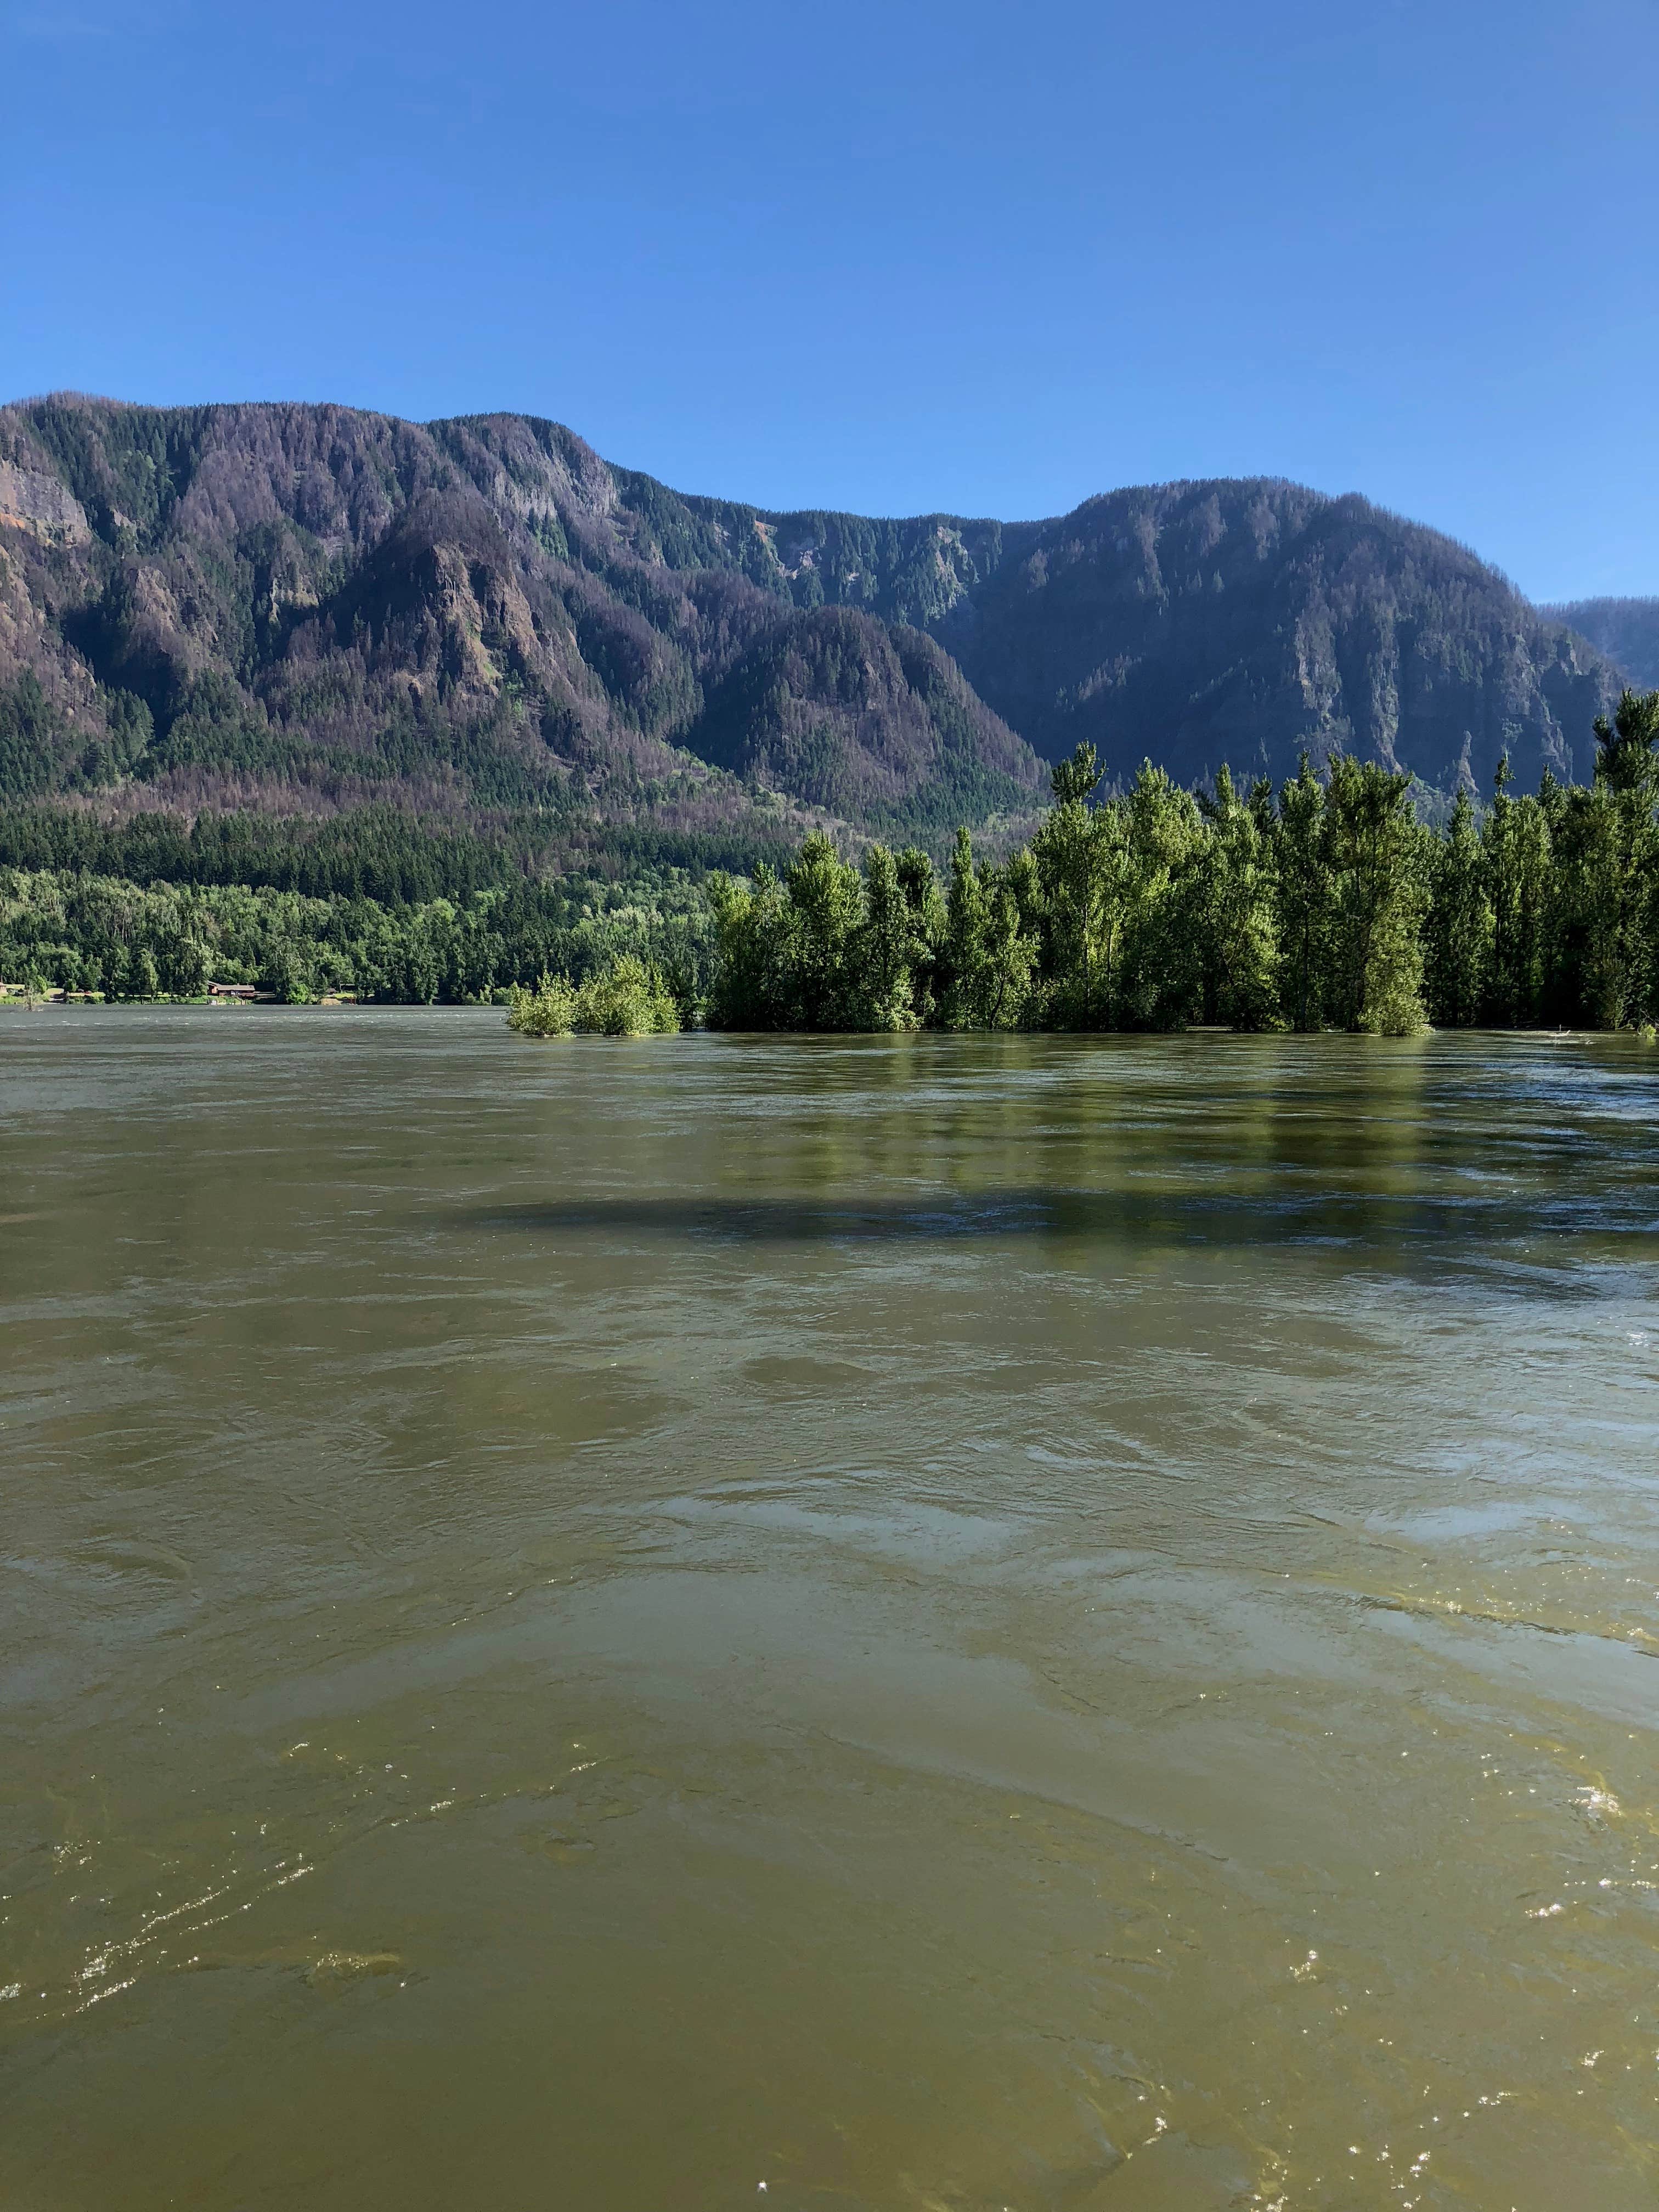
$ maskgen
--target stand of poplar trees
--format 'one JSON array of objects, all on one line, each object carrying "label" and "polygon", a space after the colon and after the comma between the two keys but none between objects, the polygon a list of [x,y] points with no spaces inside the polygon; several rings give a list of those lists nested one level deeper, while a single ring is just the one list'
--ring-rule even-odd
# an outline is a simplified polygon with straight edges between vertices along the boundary
[{"label": "stand of poplar trees", "polygon": [[1593,783],[1565,787],[1547,773],[1535,796],[1516,796],[1506,760],[1482,813],[1461,793],[1443,833],[1419,823],[1407,775],[1338,754],[1321,778],[1308,763],[1275,794],[1266,780],[1240,790],[1224,768],[1210,793],[1193,795],[1147,763],[1127,794],[1097,802],[1098,763],[1086,744],[1053,770],[1054,805],[1030,844],[997,864],[976,859],[963,830],[943,884],[925,853],[872,846],[858,871],[815,832],[782,873],[761,866],[750,884],[714,877],[715,961],[709,1024],[738,1030],[1002,1029],[1169,1030],[1199,1023],[1247,1030],[1336,1029],[1400,1036],[1434,1024],[1615,1028],[1650,1024],[1659,1006],[1659,694],[1626,694],[1612,722],[1599,720]]}]

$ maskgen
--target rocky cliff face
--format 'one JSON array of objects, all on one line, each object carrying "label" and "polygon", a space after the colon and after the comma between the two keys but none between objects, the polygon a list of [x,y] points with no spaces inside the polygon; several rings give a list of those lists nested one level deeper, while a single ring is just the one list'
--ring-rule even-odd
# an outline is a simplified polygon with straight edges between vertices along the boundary
[{"label": "rocky cliff face", "polygon": [[[1042,766],[925,641],[906,647],[879,616],[850,610],[842,618],[833,681],[791,605],[730,563],[670,568],[621,498],[618,475],[559,427],[510,417],[422,427],[332,407],[255,406],[156,411],[70,398],[0,411],[0,693],[25,678],[29,736],[5,754],[13,794],[82,787],[190,808],[229,803],[320,812],[389,796],[470,817],[524,807],[591,807],[607,817],[696,828],[786,814],[924,830],[969,798],[979,813],[1030,811],[1044,784]],[[732,723],[744,665],[767,668],[750,728]]]},{"label": "rocky cliff face", "polygon": [[766,551],[755,553],[740,510],[685,501],[692,526],[678,526],[660,486],[640,491],[623,483],[662,558],[733,559],[799,603],[859,604],[925,628],[950,651],[981,696],[1049,760],[1086,738],[1120,778],[1148,756],[1187,781],[1206,779],[1224,759],[1237,771],[1291,775],[1304,746],[1317,759],[1340,747],[1401,765],[1449,796],[1460,782],[1485,788],[1505,748],[1522,778],[1588,774],[1594,717],[1616,698],[1620,675],[1586,639],[1529,605],[1498,574],[1449,539],[1351,497],[1334,499],[1277,480],[1206,482],[1119,490],[1051,522],[1003,525],[933,518],[892,525],[831,514],[758,517]]},{"label": "rocky cliff face", "polygon": [[106,805],[241,805],[319,813],[385,798],[474,818],[529,806],[680,827],[815,819],[929,835],[956,821],[1028,815],[1044,789],[1042,764],[1087,738],[1120,779],[1148,756],[1194,781],[1220,765],[1285,776],[1301,752],[1349,748],[1407,767],[1439,791],[1486,783],[1505,747],[1522,779],[1587,772],[1592,719],[1617,696],[1620,673],[1583,636],[1540,613],[1463,548],[1352,499],[1267,481],[1182,484],[1115,492],[1042,524],[790,514],[683,495],[602,460],[568,429],[517,416],[418,425],[331,406],[259,405],[156,410],[70,398],[0,409],[0,778],[13,796],[83,791]]}]

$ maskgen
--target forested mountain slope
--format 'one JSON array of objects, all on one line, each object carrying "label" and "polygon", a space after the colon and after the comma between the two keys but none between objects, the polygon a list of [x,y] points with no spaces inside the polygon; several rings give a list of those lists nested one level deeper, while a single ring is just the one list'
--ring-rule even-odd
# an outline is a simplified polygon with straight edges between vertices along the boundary
[{"label": "forested mountain slope", "polygon": [[1545,611],[1591,642],[1643,690],[1659,688],[1659,598],[1596,598],[1553,606]]},{"label": "forested mountain slope", "polygon": [[12,797],[102,790],[169,806],[325,814],[385,799],[477,823],[535,810],[687,832],[798,830],[813,817],[923,830],[1032,808],[1045,781],[1037,757],[969,690],[939,646],[916,632],[858,610],[805,614],[729,563],[672,569],[651,556],[612,471],[556,425],[509,417],[422,427],[334,407],[264,405],[157,410],[62,398],[0,410],[0,787]]},{"label": "forested mountain slope", "polygon": [[605,461],[560,426],[510,415],[419,425],[328,405],[239,405],[160,410],[63,397],[0,409],[0,793],[13,799],[86,795],[100,806],[325,816],[382,802],[483,829],[532,817],[696,840],[777,838],[816,820],[932,836],[955,823],[1028,815],[1045,787],[1042,764],[1088,738],[1117,782],[1148,755],[1187,782],[1233,768],[1288,775],[1300,751],[1346,749],[1410,769],[1439,792],[1488,782],[1505,746],[1522,780],[1588,774],[1593,719],[1617,699],[1620,672],[1580,635],[1540,613],[1464,548],[1365,504],[1264,479],[1119,490],[1040,524],[788,514],[676,492]]},{"label": "forested mountain slope", "polygon": [[1120,781],[1148,756],[1183,781],[1206,780],[1224,759],[1237,770],[1290,775],[1304,745],[1318,758],[1340,748],[1408,769],[1448,795],[1463,781],[1485,790],[1505,748],[1523,781],[1549,767],[1563,780],[1589,773],[1594,718],[1617,701],[1620,678],[1604,654],[1527,602],[1499,574],[1450,539],[1350,496],[1334,499],[1277,480],[1200,482],[1117,490],[1053,521],[1007,525],[936,517],[890,524],[830,514],[769,515],[712,501],[678,498],[650,480],[618,474],[623,504],[637,518],[640,542],[668,564],[726,562],[804,604],[850,604],[927,629],[948,648],[981,696],[1049,760],[1086,738]]}]

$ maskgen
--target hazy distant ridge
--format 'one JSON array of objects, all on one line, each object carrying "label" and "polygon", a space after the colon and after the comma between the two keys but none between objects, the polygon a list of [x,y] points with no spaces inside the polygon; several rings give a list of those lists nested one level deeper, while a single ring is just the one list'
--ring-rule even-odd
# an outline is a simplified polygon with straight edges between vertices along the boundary
[{"label": "hazy distant ridge", "polygon": [[1585,638],[1621,668],[1633,684],[1644,690],[1659,688],[1659,598],[1613,597],[1592,599],[1554,605],[1544,611],[1551,618],[1563,623]]}]

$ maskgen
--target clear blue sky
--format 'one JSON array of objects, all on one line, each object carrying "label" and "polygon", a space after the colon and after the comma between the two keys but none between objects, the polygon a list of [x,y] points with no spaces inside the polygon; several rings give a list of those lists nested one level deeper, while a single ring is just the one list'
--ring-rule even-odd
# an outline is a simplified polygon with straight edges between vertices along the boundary
[{"label": "clear blue sky", "polygon": [[586,5],[294,0],[276,8],[167,0],[1,0],[0,393],[75,387],[156,402],[259,397],[329,398],[418,417],[507,407],[561,418],[608,455],[677,484],[781,506],[1041,515],[1122,483],[1261,471],[1365,494],[1467,539],[1537,597],[1659,590],[1659,0],[1137,0],[1137,4],[589,0]]}]

